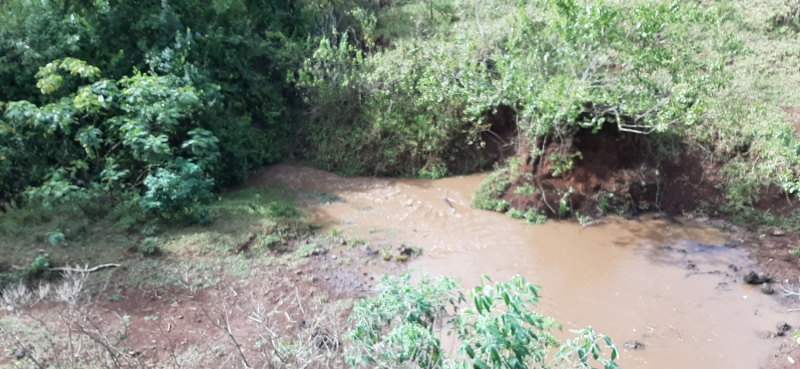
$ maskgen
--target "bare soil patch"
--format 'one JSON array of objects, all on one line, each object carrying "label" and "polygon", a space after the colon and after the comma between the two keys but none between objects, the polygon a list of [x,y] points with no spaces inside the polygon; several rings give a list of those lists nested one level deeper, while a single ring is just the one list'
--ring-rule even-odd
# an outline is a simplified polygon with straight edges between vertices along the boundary
[{"label": "bare soil patch", "polygon": [[[0,312],[0,318],[18,317],[25,322],[19,329],[42,329],[44,336],[65,337],[66,328],[87,329],[97,336],[106,335],[113,342],[123,367],[169,367],[198,368],[240,365],[245,360],[251,368],[276,360],[271,350],[275,344],[298,342],[297,352],[314,352],[317,356],[291,358],[287,356],[279,360],[310,360],[310,367],[336,367],[343,360],[340,341],[353,300],[370,296],[381,275],[399,273],[405,269],[405,263],[385,260],[377,248],[389,249],[389,245],[368,246],[349,244],[344,240],[333,239],[326,245],[315,240],[317,248],[291,265],[264,265],[253,268],[243,277],[221,273],[217,284],[207,288],[184,286],[117,289],[111,299],[102,291],[91,296],[84,296],[73,309],[80,312],[81,319],[65,321],[63,311],[73,311],[62,302],[45,301]],[[35,334],[26,334],[32,342],[5,343],[4,354],[32,345],[48,361],[65,354],[66,344],[53,349]],[[13,354],[0,358],[0,366],[18,360]],[[117,270],[109,279],[126,278],[126,270]],[[292,243],[290,253],[308,243],[301,240]],[[83,356],[100,355],[87,348]]]}]

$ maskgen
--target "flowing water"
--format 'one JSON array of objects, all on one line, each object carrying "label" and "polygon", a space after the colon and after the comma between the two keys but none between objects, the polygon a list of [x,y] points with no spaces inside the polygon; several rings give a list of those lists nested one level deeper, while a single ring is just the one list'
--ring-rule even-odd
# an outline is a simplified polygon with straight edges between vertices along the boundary
[{"label": "flowing water", "polygon": [[[344,201],[314,208],[311,214],[312,221],[326,228],[335,227],[348,237],[366,239],[373,245],[414,245],[423,248],[423,254],[409,263],[411,267],[433,275],[459,277],[464,287],[476,286],[482,273],[500,281],[518,273],[543,288],[539,311],[560,321],[566,331],[590,325],[613,339],[622,352],[622,368],[680,369],[693,368],[753,369],[763,364],[778,342],[761,336],[773,330],[776,322],[787,319],[774,298],[741,283],[741,276],[751,265],[741,250],[722,246],[730,236],[692,221],[602,219],[603,224],[583,227],[576,223],[549,221],[544,225],[529,225],[499,213],[470,209],[471,196],[485,175],[476,175],[435,180],[356,178],[344,178],[312,168],[280,165],[265,169],[252,184],[282,184],[309,191],[322,191],[338,195]],[[623,344],[632,340],[644,344],[644,349],[626,349]],[[729,265],[743,267],[736,273]]]}]

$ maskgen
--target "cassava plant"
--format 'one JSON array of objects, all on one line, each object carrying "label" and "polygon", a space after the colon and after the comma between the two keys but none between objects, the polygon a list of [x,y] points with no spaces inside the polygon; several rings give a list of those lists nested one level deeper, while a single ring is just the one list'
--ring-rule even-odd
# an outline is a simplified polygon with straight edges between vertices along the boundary
[{"label": "cassava plant", "polygon": [[[552,330],[562,328],[553,320],[531,310],[538,304],[539,287],[528,283],[522,276],[513,276],[508,283],[493,283],[485,275],[481,280],[481,285],[469,291],[467,295],[462,294],[456,280],[452,278],[432,279],[424,275],[416,285],[409,283],[410,275],[397,277],[384,277],[378,288],[380,292],[376,298],[360,301],[355,304],[351,317],[354,326],[347,337],[352,343],[347,359],[350,365],[385,368],[392,367],[512,369],[523,368],[592,368],[593,364],[608,369],[617,368],[618,351],[609,338],[594,332],[591,327],[573,332],[578,336],[562,343],[551,334]],[[456,335],[459,343],[458,353],[452,354],[442,347],[441,338],[444,333]],[[612,352],[607,360],[603,354],[604,347]]]}]

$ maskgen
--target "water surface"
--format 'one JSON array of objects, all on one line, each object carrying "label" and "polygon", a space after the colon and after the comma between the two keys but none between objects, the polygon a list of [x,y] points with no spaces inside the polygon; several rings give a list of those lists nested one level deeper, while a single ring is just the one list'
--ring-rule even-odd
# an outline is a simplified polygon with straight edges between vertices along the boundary
[{"label": "water surface", "polygon": [[[279,165],[265,169],[251,184],[282,184],[309,191],[323,191],[338,195],[344,201],[314,208],[310,215],[312,221],[326,228],[335,227],[348,237],[366,239],[374,246],[407,244],[421,247],[424,253],[408,265],[432,275],[460,277],[463,287],[476,286],[482,273],[500,281],[518,273],[543,288],[539,311],[560,321],[566,331],[592,325],[596,331],[609,335],[622,350],[621,367],[626,368],[676,369],[701,368],[753,369],[762,365],[779,341],[761,338],[764,332],[773,330],[776,322],[787,319],[773,298],[741,283],[741,275],[752,267],[743,251],[722,246],[729,236],[702,224],[681,219],[679,224],[669,220],[627,220],[606,217],[601,225],[582,227],[578,223],[549,221],[546,225],[533,226],[498,213],[470,209],[472,193],[486,175],[476,175],[435,180],[356,178],[342,178],[330,173],[306,167]],[[623,343],[637,340],[645,345],[644,350],[625,350]],[[734,272],[729,265],[741,266],[742,271]]]}]

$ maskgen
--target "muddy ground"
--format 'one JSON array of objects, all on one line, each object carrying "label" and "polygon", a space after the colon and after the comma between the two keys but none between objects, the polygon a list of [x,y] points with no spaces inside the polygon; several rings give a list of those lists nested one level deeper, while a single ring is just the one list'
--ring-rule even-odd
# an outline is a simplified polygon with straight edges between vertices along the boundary
[{"label": "muddy ground", "polygon": [[[765,232],[747,232],[742,239],[741,247],[747,250],[750,258],[756,261],[761,271],[774,277],[777,282],[788,281],[797,282],[800,275],[800,256],[792,253],[800,248],[800,235],[796,232],[789,232],[777,229],[772,229]],[[764,368],[768,369],[797,368],[800,363],[796,364],[791,362],[788,358],[792,358],[795,362],[800,362],[800,344],[791,337],[785,337],[779,349],[770,358]],[[796,301],[797,296],[782,299],[782,304],[787,306],[792,301]],[[776,294],[784,294],[780,289],[776,284]]]},{"label": "muddy ground", "polygon": [[[80,344],[87,348],[77,349],[85,359],[104,357],[102,342],[114,344],[121,351],[113,350],[117,366],[137,368],[178,367],[196,368],[233,366],[260,367],[272,361],[288,360],[278,366],[289,365],[293,358],[275,358],[267,354],[271,339],[306,342],[311,346],[302,349],[317,354],[308,367],[343,367],[340,341],[353,301],[374,295],[376,285],[383,274],[398,274],[406,270],[405,261],[416,256],[409,248],[388,244],[371,246],[335,239],[325,245],[313,240],[317,247],[295,263],[280,266],[266,265],[253,268],[243,277],[220,272],[213,286],[177,285],[159,288],[126,288],[109,297],[104,289],[112,290],[111,286],[81,294],[75,304],[53,301],[58,296],[31,305],[20,303],[0,313],[3,318],[19,318],[19,326],[11,321],[0,329],[21,333],[19,343],[4,342],[0,366],[37,360],[33,366],[45,365],[56,361],[69,362],[67,352]],[[70,342],[64,340],[67,327],[100,345],[80,339]],[[313,241],[300,239],[281,252],[290,253]],[[120,268],[108,277],[109,281],[126,278],[127,271]],[[79,368],[89,362],[77,362]]]}]

